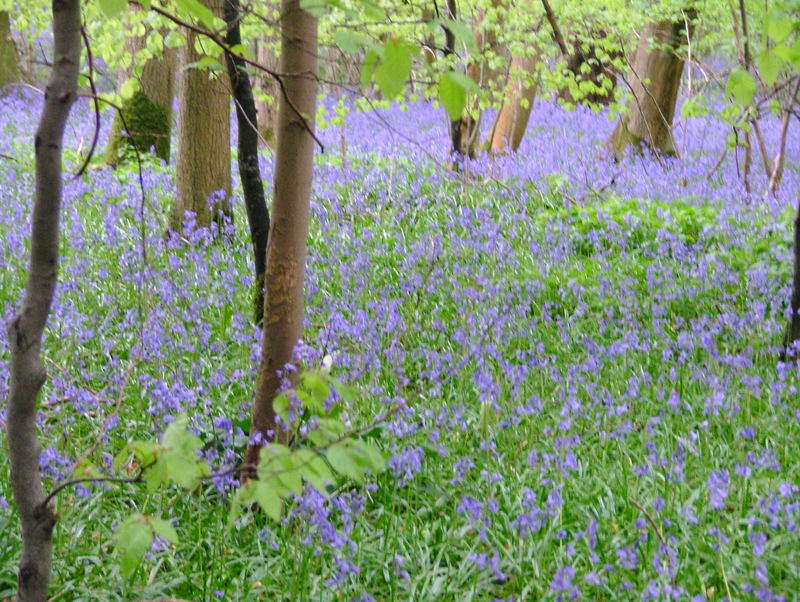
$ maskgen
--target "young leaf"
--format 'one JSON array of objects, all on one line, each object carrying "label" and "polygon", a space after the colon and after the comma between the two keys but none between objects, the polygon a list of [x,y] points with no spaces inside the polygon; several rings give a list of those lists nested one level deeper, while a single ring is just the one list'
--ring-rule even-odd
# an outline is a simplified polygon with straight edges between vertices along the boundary
[{"label": "young leaf", "polygon": [[177,533],[171,523],[165,520],[153,517],[147,517],[146,519],[149,523],[154,533],[162,537],[174,545],[179,544],[179,539]]},{"label": "young leaf", "polygon": [[114,18],[125,10],[128,4],[127,0],[100,0],[100,5],[101,9],[106,16],[110,18]]},{"label": "young leaf", "polygon": [[134,514],[124,521],[117,530],[115,541],[116,549],[119,556],[120,566],[123,576],[128,577],[134,572],[152,543],[153,531],[141,514]]},{"label": "young leaf", "polygon": [[308,449],[301,449],[297,451],[297,456],[300,463],[299,468],[302,477],[312,486],[322,494],[326,494],[327,484],[334,482],[333,474],[328,466],[322,457],[313,451]]},{"label": "young leaf", "polygon": [[375,74],[376,81],[381,92],[389,99],[394,99],[403,89],[411,70],[411,50],[409,46],[396,39],[392,38],[387,41],[384,48],[383,59],[376,69]]},{"label": "young leaf", "polygon": [[743,106],[748,106],[752,101],[757,90],[755,81],[750,73],[741,67],[737,67],[730,74],[726,87],[726,94],[733,96],[738,103]]},{"label": "young leaf", "polygon": [[451,31],[455,37],[465,45],[470,52],[477,52],[477,47],[473,33],[469,27],[463,23],[459,21],[447,19],[444,22],[445,27]]},{"label": "young leaf", "polygon": [[363,481],[364,471],[359,465],[357,458],[357,454],[354,454],[352,449],[343,442],[332,446],[327,451],[327,457],[328,461],[335,471],[351,478],[360,484]]},{"label": "young leaf", "polygon": [[779,58],[769,51],[765,51],[757,55],[755,60],[760,75],[764,82],[768,86],[772,86],[777,79],[780,69],[781,64]]},{"label": "young leaf", "polygon": [[271,518],[276,521],[280,521],[283,502],[273,486],[267,482],[258,481],[254,485],[254,498],[265,513]]},{"label": "young leaf", "polygon": [[456,120],[460,118],[466,101],[466,92],[464,88],[452,75],[456,72],[450,71],[442,74],[438,87],[439,95],[439,99],[451,120]]},{"label": "young leaf", "polygon": [[778,44],[783,42],[791,33],[794,25],[791,19],[785,14],[773,12],[767,16],[765,23],[765,30],[768,37],[774,42]]},{"label": "young leaf", "polygon": [[344,51],[350,54],[355,54],[361,51],[365,45],[365,41],[364,36],[358,33],[345,30],[337,30],[333,35],[333,39],[336,45],[340,47]]}]

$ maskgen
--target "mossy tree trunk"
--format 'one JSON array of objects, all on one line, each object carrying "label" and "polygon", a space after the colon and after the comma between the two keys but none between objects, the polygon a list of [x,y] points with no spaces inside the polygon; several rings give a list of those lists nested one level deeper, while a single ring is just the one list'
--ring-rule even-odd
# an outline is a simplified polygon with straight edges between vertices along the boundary
[{"label": "mossy tree trunk", "polygon": [[[180,51],[178,142],[178,152],[176,168],[176,194],[169,219],[169,228],[174,231],[182,231],[187,211],[194,214],[194,224],[198,227],[208,227],[214,222],[221,223],[225,216],[231,216],[230,196],[231,185],[230,124],[230,83],[224,73],[221,77],[196,68],[185,68],[190,64],[199,61],[203,54],[196,49],[197,35],[186,31],[187,43]],[[218,16],[222,15],[222,0],[206,0],[205,4]],[[217,46],[205,40],[209,52],[217,52]],[[219,56],[221,63],[225,57]]]},{"label": "mossy tree trunk", "polygon": [[504,102],[497,114],[487,142],[487,146],[492,154],[499,154],[517,151],[526,130],[537,88],[536,82],[532,80],[539,63],[539,57],[525,57],[513,56],[511,62],[510,73]]},{"label": "mossy tree trunk", "polygon": [[12,36],[11,30],[9,13],[6,11],[0,11],[0,88],[10,83],[20,82],[21,78],[17,48]]},{"label": "mossy tree trunk", "polygon": [[[672,124],[684,65],[684,61],[676,52],[692,33],[693,14],[687,21],[682,20],[678,22],[663,21],[652,24],[642,33],[633,62],[633,73],[628,77],[633,97],[627,105],[628,114],[621,117],[608,143],[609,148],[617,157],[621,156],[629,145],[640,149],[644,144],[660,154],[673,156],[676,152],[672,129]],[[691,29],[686,31],[686,21]]]},{"label": "mossy tree trunk", "polygon": [[304,285],[314,147],[313,133],[317,95],[317,19],[301,8],[301,0],[281,0],[281,72],[289,75],[284,79],[287,98],[281,97],[279,105],[272,218],[268,246],[262,345],[259,373],[254,401],[250,440],[244,462],[248,465],[257,465],[261,447],[277,435],[273,401],[280,392],[286,365],[294,362],[294,350],[303,333],[304,319]]},{"label": "mossy tree trunk", "polygon": [[577,39],[573,45],[573,51],[566,57],[566,69],[570,77],[574,79],[574,89],[570,86],[565,88],[559,93],[559,97],[568,103],[578,103],[607,106],[614,102],[616,95],[616,77],[614,63],[623,57],[623,52],[615,48],[609,49],[606,42],[608,35],[604,30],[593,32],[592,42],[584,43]]},{"label": "mossy tree trunk", "polygon": [[[177,57],[175,50],[165,48],[161,56],[149,58],[138,72],[135,68],[121,70],[119,77],[120,85],[133,77],[137,82],[137,88],[133,95],[122,103],[122,115],[115,113],[106,153],[106,161],[113,166],[131,157],[133,147],[141,153],[153,151],[155,155],[168,163],[170,156],[172,121],[172,108]],[[125,52],[134,57],[146,47],[147,35],[126,38]]]}]

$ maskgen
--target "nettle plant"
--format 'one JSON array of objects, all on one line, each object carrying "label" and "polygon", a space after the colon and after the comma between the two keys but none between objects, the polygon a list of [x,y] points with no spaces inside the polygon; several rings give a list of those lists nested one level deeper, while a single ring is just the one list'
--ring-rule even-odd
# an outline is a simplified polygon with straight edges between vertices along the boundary
[{"label": "nettle plant", "polygon": [[[233,473],[239,475],[243,483],[232,496],[228,517],[228,528],[234,528],[243,509],[258,508],[274,521],[280,521],[292,496],[301,496],[305,487],[312,487],[326,498],[340,479],[348,479],[361,484],[369,474],[379,474],[386,469],[386,461],[377,440],[382,431],[381,423],[392,414],[392,409],[366,429],[354,431],[347,418],[346,406],[357,402],[358,394],[353,388],[330,376],[326,369],[303,371],[297,379],[297,385],[288,387],[273,403],[280,420],[280,431],[274,441],[262,447],[258,466],[242,466],[220,473],[212,474],[200,453],[204,440],[192,432],[189,417],[182,413],[167,427],[160,441],[137,440],[129,443],[117,454],[113,466],[119,477],[104,476],[92,463],[82,463],[76,468],[73,479],[57,487],[53,494],[71,484],[102,481],[143,482],[149,494],[173,486],[192,492],[208,480]],[[120,523],[115,536],[117,554],[123,576],[132,576],[157,537],[170,544],[179,544],[179,535],[167,518],[134,512]]]}]

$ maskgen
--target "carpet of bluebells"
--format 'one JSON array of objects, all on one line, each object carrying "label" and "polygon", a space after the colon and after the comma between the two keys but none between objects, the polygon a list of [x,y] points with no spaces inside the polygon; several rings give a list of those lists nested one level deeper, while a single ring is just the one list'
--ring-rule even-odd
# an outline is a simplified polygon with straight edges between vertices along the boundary
[{"label": "carpet of bluebells", "polygon": [[[195,600],[793,600],[800,589],[800,410],[797,367],[777,362],[791,284],[791,209],[800,191],[798,138],[794,136],[780,198],[762,199],[763,174],[752,174],[753,195],[746,194],[741,180],[742,153],[729,152],[716,172],[710,173],[726,142],[727,128],[712,117],[682,121],[676,128],[680,160],[633,157],[615,165],[601,149],[614,124],[606,115],[540,101],[518,156],[476,161],[458,175],[446,171],[447,125],[441,110],[425,105],[351,114],[321,132],[327,153],[317,157],[307,279],[307,335],[297,355],[310,367],[331,355],[334,375],[357,387],[360,400],[346,411],[353,427],[363,427],[397,402],[404,404],[377,437],[390,468],[361,487],[343,479],[327,499],[311,488],[294,500],[281,523],[247,513],[226,531],[232,479],[220,477],[195,494],[169,489],[148,495],[138,484],[81,486],[59,494],[52,591],[65,600],[125,600],[174,596]],[[65,184],[61,281],[46,336],[47,383],[41,399],[42,472],[49,486],[65,478],[82,458],[111,473],[112,458],[130,439],[155,439],[176,414],[188,411],[212,471],[233,467],[242,455],[258,357],[259,334],[251,321],[251,254],[241,199],[225,235],[196,228],[183,239],[165,235],[165,217],[174,192],[170,167],[149,162],[143,166],[144,199],[135,166],[116,171],[100,166]],[[28,94],[3,98],[0,129],[0,179],[0,315],[5,322],[18,306],[25,275],[33,182],[31,140],[41,102]],[[171,518],[182,539],[177,546],[155,544],[131,580],[122,577],[113,555],[113,529],[134,511]],[[19,542],[4,453],[0,457],[0,600],[13,593]],[[67,130],[67,166],[74,171],[91,142],[93,121],[87,106],[76,107]],[[0,397],[8,391],[8,347],[0,342]],[[763,123],[768,144],[776,148],[777,123]],[[263,155],[264,177],[271,180],[271,158]]]}]

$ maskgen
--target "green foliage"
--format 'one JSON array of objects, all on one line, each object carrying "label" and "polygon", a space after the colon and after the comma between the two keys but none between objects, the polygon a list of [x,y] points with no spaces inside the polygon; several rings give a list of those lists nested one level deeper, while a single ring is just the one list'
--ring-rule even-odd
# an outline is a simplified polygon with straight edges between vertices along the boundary
[{"label": "green foliage", "polygon": [[329,375],[328,370],[308,370],[301,373],[297,386],[282,393],[273,401],[274,410],[290,433],[298,434],[301,424],[306,427],[308,433],[291,447],[274,441],[261,449],[256,480],[249,481],[239,488],[234,497],[228,523],[232,525],[241,514],[241,508],[255,503],[274,521],[280,520],[285,503],[294,495],[301,495],[304,481],[323,495],[327,495],[329,486],[333,484],[335,472],[362,484],[368,473],[376,475],[385,470],[386,464],[382,452],[376,443],[352,433],[342,419],[340,400],[354,402],[354,390]]},{"label": "green foliage", "polygon": [[[141,153],[149,152],[152,147],[156,156],[165,161],[169,162],[171,127],[171,108],[158,105],[139,89],[135,79],[131,79],[126,84],[131,84],[134,90],[128,99],[122,103],[122,116],[115,114],[105,159],[110,163],[115,164],[121,160],[124,162],[132,157],[134,146]],[[124,98],[128,93],[124,86],[120,92]],[[131,133],[123,134],[126,125]]]}]

